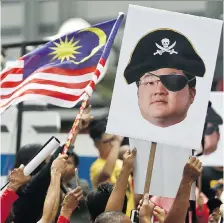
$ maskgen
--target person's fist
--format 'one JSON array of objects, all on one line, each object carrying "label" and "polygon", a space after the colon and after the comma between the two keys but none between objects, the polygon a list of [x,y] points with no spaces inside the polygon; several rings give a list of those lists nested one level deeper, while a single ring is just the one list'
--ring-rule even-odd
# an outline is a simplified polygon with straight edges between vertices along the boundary
[{"label": "person's fist", "polygon": [[138,207],[139,216],[140,222],[150,222],[149,219],[151,219],[153,214],[153,210],[155,206],[154,205],[149,199],[149,194],[146,193],[143,197],[144,198],[140,200]]},{"label": "person's fist", "polygon": [[130,150],[126,152],[123,156],[123,165],[131,171],[133,171],[135,157],[137,152],[136,148],[135,147],[132,151],[132,153]]},{"label": "person's fist", "polygon": [[60,174],[63,174],[65,170],[68,157],[68,155],[66,154],[59,154],[58,156],[53,162],[51,166],[51,172],[54,173],[56,172]]},{"label": "person's fist", "polygon": [[190,158],[186,164],[184,168],[183,175],[183,180],[191,184],[195,181],[197,180],[200,175],[202,171],[202,163],[195,157],[190,157]]},{"label": "person's fist", "polygon": [[82,115],[79,121],[79,126],[78,124],[79,130],[81,130],[86,129],[89,125],[91,121],[92,121],[94,117],[91,115],[90,116],[91,109],[91,105],[87,106],[84,110]]},{"label": "person's fist", "polygon": [[156,216],[157,220],[158,218],[159,223],[163,223],[166,217],[166,215],[165,210],[157,206],[156,206],[153,211],[153,215]]},{"label": "person's fist", "polygon": [[67,212],[68,212],[72,213],[78,206],[79,202],[83,197],[83,192],[81,188],[82,187],[78,187],[74,189],[69,192],[68,192],[63,201],[62,206],[62,211]]},{"label": "person's fist", "polygon": [[111,149],[115,149],[116,150],[120,149],[123,137],[115,135],[111,135],[112,137],[112,141],[111,139],[110,143],[112,147]]},{"label": "person's fist", "polygon": [[30,180],[31,176],[25,176],[24,173],[24,166],[22,163],[19,168],[16,168],[10,173],[9,178],[9,183],[8,188],[13,190],[16,191],[20,188],[19,187],[25,184]]}]

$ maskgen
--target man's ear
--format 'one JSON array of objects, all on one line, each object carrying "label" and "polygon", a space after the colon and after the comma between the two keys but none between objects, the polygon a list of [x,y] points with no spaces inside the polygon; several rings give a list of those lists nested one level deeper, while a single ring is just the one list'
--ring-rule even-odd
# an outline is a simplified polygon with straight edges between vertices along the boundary
[{"label": "man's ear", "polygon": [[190,103],[192,104],[194,101],[196,94],[196,88],[189,88],[190,98]]}]

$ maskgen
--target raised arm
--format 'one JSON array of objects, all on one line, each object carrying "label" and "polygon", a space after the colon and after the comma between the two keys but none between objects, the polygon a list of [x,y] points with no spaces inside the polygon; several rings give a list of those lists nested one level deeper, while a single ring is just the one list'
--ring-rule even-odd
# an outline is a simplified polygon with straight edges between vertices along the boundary
[{"label": "raised arm", "polygon": [[15,169],[10,173],[9,178],[9,183],[6,189],[1,196],[1,222],[4,223],[8,216],[11,210],[13,203],[19,198],[16,192],[20,187],[29,181],[31,177],[29,176],[25,176],[23,170],[24,172],[24,165],[20,165],[20,167]]},{"label": "raised arm", "polygon": [[123,165],[118,179],[116,183],[108,201],[107,204],[105,211],[122,211],[123,208],[126,191],[127,186],[128,184],[128,180],[129,176],[133,170],[134,160],[136,153],[136,149],[135,149],[131,152],[129,151],[124,154],[123,159]]},{"label": "raised arm", "polygon": [[195,157],[191,157],[187,163],[184,168],[183,175],[177,194],[173,204],[166,218],[165,219],[164,223],[173,223],[173,222],[177,223],[181,223],[185,222],[186,215],[189,207],[189,201],[191,189],[192,184],[197,180],[201,173],[202,169],[202,165],[200,161]]},{"label": "raised arm", "polygon": [[118,158],[119,151],[121,143],[121,137],[117,136],[115,136],[115,138],[112,143],[112,147],[110,153],[107,158],[105,164],[100,172],[100,173],[94,180],[95,184],[98,185],[103,182],[107,181],[111,176],[115,167],[116,161]]},{"label": "raised arm", "polygon": [[47,195],[45,199],[43,213],[41,220],[38,222],[43,223],[49,223],[54,222],[56,215],[58,211],[60,198],[60,191],[61,177],[65,169],[66,165],[66,161],[68,157],[69,156],[65,154],[63,155],[59,154],[58,158],[52,163],[51,170],[51,181],[48,190]]},{"label": "raised arm", "polygon": [[152,223],[151,219],[152,219],[154,207],[155,207],[153,203],[149,200],[149,194],[146,193],[140,201],[138,206],[139,218],[139,223]]},{"label": "raised arm", "polygon": [[60,215],[58,219],[57,223],[69,223],[70,219],[71,216],[73,212],[77,207],[79,203],[79,202],[83,197],[83,190],[82,192],[81,187],[77,187],[77,188],[69,192],[65,197],[63,201],[62,206],[60,213]]},{"label": "raised arm", "polygon": [[[16,201],[14,205],[13,210],[15,214],[15,222],[23,222],[27,221],[32,222],[36,221],[36,222],[41,218],[42,214],[43,206],[46,194],[50,183],[51,177],[50,171],[52,162],[55,160],[59,153],[62,153],[62,147],[59,147],[50,159],[50,161],[34,176],[32,178],[28,184],[20,191],[19,192],[20,199]],[[86,127],[92,119],[92,117],[88,113],[90,109],[88,110],[87,108],[87,110],[81,119],[79,124],[79,128],[76,129],[75,136],[73,140],[73,142],[75,141],[76,137],[81,129]]]}]

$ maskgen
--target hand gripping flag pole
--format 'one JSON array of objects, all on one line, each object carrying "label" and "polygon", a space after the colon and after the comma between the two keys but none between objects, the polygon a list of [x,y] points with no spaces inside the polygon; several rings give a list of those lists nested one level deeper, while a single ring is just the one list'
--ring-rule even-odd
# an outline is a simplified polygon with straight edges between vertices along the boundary
[{"label": "hand gripping flag pole", "polygon": [[105,47],[101,57],[99,61],[96,69],[93,75],[93,79],[91,80],[89,84],[86,88],[84,94],[84,98],[80,108],[79,112],[76,117],[72,127],[68,135],[68,137],[62,153],[65,154],[66,154],[73,138],[75,134],[77,128],[79,124],[80,118],[81,118],[85,108],[92,93],[95,87],[97,80],[101,73],[104,68],[105,64],[110,52],[115,38],[118,30],[123,19],[124,15],[123,13],[119,13],[117,20],[114,25],[109,36]]}]

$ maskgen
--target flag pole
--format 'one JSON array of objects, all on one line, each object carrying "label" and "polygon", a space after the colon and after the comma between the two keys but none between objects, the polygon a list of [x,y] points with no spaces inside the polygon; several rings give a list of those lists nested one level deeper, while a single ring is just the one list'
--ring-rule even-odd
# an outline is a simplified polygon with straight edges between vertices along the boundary
[{"label": "flag pole", "polygon": [[109,55],[110,52],[115,38],[119,28],[125,14],[120,12],[116,21],[113,27],[109,36],[106,44],[100,59],[97,66],[96,70],[94,71],[93,78],[88,85],[85,90],[84,94],[84,98],[80,107],[79,112],[76,117],[72,127],[69,133],[62,153],[65,154],[66,154],[74,137],[79,124],[79,122],[86,107],[89,99],[95,87],[97,79],[100,75],[105,66],[106,60]]}]

